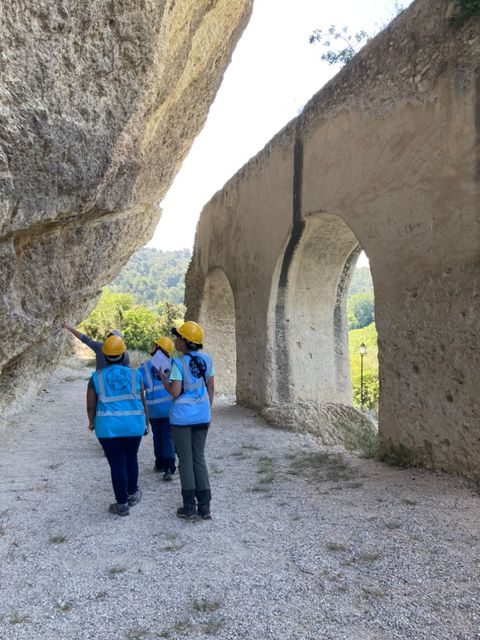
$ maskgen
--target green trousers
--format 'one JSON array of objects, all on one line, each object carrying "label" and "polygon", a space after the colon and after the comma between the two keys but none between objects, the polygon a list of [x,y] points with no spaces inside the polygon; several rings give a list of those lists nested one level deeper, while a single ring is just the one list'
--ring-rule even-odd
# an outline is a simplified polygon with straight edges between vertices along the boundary
[{"label": "green trousers", "polygon": [[210,504],[211,496],[208,471],[204,455],[204,452],[208,429],[197,429],[186,426],[177,426],[171,425],[171,429],[176,451],[179,461],[179,472],[181,484],[183,500],[186,507],[195,503],[195,498],[200,506]]}]

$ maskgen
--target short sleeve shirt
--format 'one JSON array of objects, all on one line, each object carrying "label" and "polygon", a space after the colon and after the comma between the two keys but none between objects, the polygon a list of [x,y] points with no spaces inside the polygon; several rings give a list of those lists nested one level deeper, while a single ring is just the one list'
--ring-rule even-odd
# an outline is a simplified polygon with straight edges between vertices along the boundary
[{"label": "short sleeve shirt", "polygon": [[[183,375],[178,366],[175,360],[172,363],[172,367],[169,378],[169,381],[182,381],[183,379]],[[211,369],[208,373],[207,378],[208,379],[214,376],[215,375],[215,371],[213,363]]]}]

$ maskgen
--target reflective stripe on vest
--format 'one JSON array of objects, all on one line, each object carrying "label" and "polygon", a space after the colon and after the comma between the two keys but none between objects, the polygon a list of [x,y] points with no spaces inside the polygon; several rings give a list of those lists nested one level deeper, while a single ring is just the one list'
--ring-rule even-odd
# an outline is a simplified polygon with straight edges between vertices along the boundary
[{"label": "reflective stripe on vest", "polygon": [[165,397],[149,400],[148,398],[146,401],[147,405],[154,405],[169,402],[171,401],[171,397],[170,395]]},{"label": "reflective stripe on vest", "polygon": [[187,404],[191,405],[200,403],[206,401],[204,400],[209,400],[209,397],[207,393],[206,393],[201,396],[197,398],[195,398],[191,396],[186,396],[182,395],[178,396],[175,402],[176,405],[183,404]]},{"label": "reflective stripe on vest", "polygon": [[[155,383],[150,370],[146,363],[143,363],[142,366],[145,376],[148,385],[146,389],[146,402],[148,406],[170,402],[172,397],[166,391],[164,386],[161,381]],[[154,394],[156,391],[165,392],[168,394],[158,398],[149,398],[149,395]]]},{"label": "reflective stripe on vest", "polygon": [[140,415],[144,415],[144,411],[142,410],[131,410],[129,411],[100,411],[96,412],[96,416],[125,416]]},{"label": "reflective stripe on vest", "polygon": [[142,369],[144,370],[147,381],[148,387],[147,385],[146,391],[151,392],[162,390],[164,389],[164,384],[160,381],[155,382],[152,376],[149,368],[146,363],[142,364]]},{"label": "reflective stripe on vest", "polygon": [[118,396],[107,396],[105,392],[105,386],[103,378],[104,369],[102,369],[97,371],[97,376],[99,387],[99,400],[104,404],[121,401],[128,400],[136,400],[138,396],[137,397],[136,390],[136,370],[134,369],[131,370],[132,384],[132,393]]}]

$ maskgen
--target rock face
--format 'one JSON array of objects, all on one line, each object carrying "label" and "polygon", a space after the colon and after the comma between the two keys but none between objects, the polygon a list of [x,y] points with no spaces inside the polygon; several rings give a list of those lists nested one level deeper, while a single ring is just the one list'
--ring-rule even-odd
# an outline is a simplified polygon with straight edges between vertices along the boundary
[{"label": "rock face", "polygon": [[158,201],[163,197],[197,133],[201,129],[233,49],[249,17],[252,0],[91,0],[82,3],[77,0],[13,0],[3,5],[0,17],[0,271],[0,407],[4,413],[15,408],[15,400],[36,389],[64,342],[59,319],[81,320],[94,304],[100,287],[112,279],[131,254],[148,240],[159,218]]},{"label": "rock face", "polygon": [[[480,270],[480,15],[473,17],[460,28],[452,28],[448,22],[455,4],[444,0],[417,0],[357,55],[341,72],[312,99],[298,118],[290,123],[206,205],[198,226],[194,253],[187,277],[186,301],[190,318],[205,317],[207,340],[217,361],[236,351],[236,394],[239,401],[260,411],[271,421],[305,427],[330,441],[334,435],[327,425],[352,421],[354,414],[342,416],[343,407],[351,403],[345,299],[355,258],[361,246],[369,256],[374,286],[380,372],[379,436],[384,454],[407,453],[412,462],[477,477],[479,472]],[[210,287],[213,273],[222,286]]]}]

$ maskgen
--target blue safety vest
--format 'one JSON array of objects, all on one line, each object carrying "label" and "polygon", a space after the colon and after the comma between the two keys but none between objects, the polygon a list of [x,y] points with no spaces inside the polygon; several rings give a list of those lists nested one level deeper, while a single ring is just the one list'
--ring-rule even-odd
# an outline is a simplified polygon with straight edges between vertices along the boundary
[{"label": "blue safety vest", "polygon": [[[186,426],[196,424],[201,424],[210,423],[211,418],[210,405],[208,394],[205,382],[192,359],[189,355],[184,355],[179,358],[173,360],[182,375],[182,394],[174,399],[170,412],[170,423],[175,426]],[[212,359],[209,355],[202,352],[191,353],[195,359],[201,359],[205,364],[205,377],[208,382],[212,368]]]},{"label": "blue safety vest", "polygon": [[147,361],[141,365],[140,370],[145,386],[145,394],[148,410],[149,418],[163,418],[168,417],[172,403],[172,396],[166,390],[162,382],[152,371],[153,366],[151,362]]},{"label": "blue safety vest", "polygon": [[144,435],[146,424],[144,407],[141,398],[141,374],[136,370],[120,365],[110,365],[106,368],[95,371],[92,375],[92,381],[97,397],[97,403],[95,417],[95,432],[98,438],[106,438],[136,436]]}]

